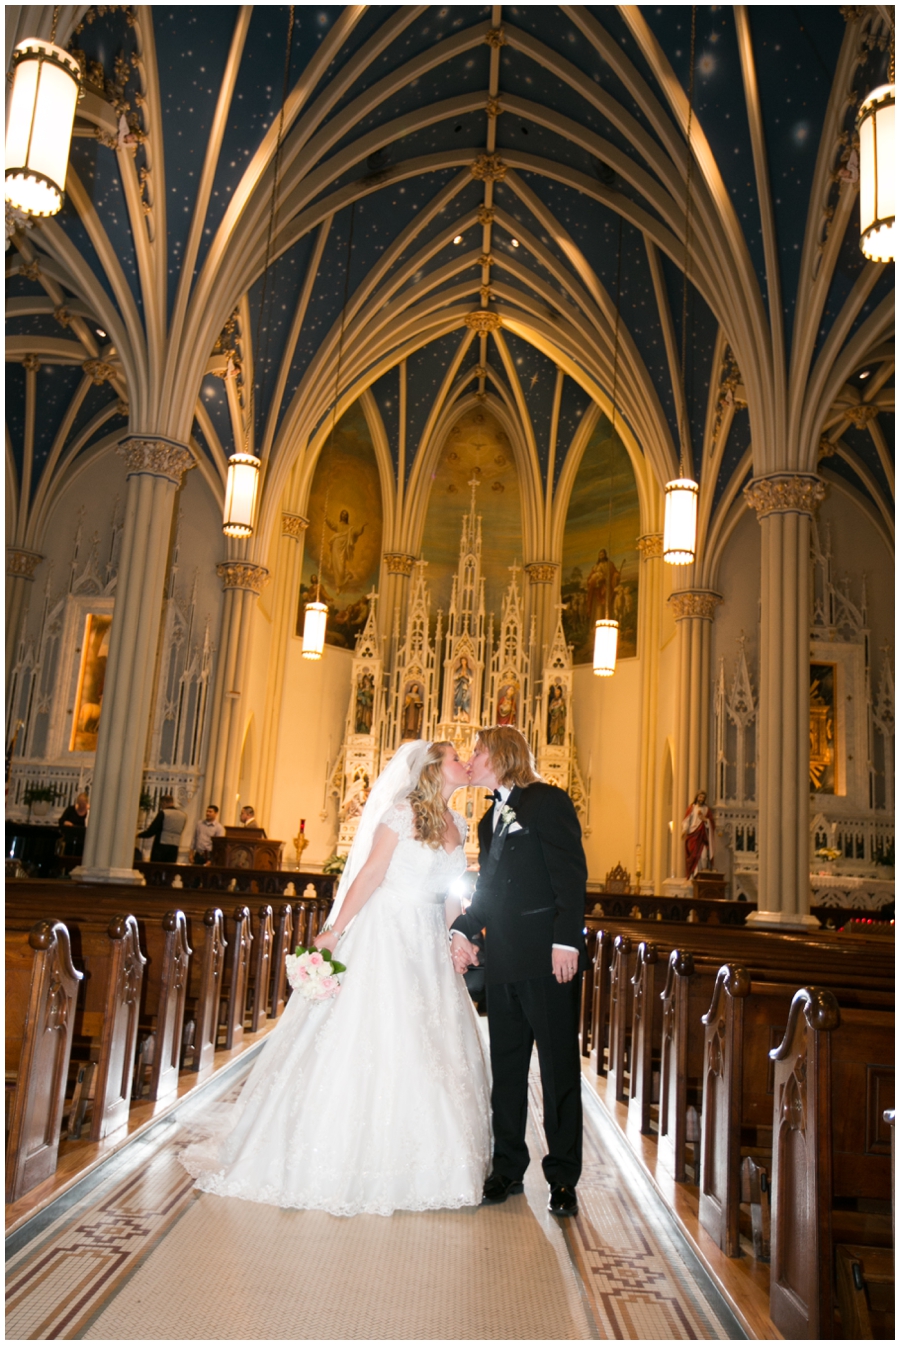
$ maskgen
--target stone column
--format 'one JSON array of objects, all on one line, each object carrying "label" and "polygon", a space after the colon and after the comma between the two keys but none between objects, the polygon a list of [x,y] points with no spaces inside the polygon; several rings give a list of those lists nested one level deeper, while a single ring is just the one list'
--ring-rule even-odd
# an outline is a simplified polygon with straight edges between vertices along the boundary
[{"label": "stone column", "polygon": [[239,560],[227,560],[216,565],[216,572],[223,582],[225,597],[219,655],[211,719],[212,729],[206,776],[206,788],[209,799],[218,802],[222,824],[230,825],[236,823],[235,809],[245,717],[242,708],[246,663],[253,632],[256,600],[268,580],[269,571],[261,565]]},{"label": "stone column", "polygon": [[383,637],[390,640],[394,625],[395,612],[399,607],[399,617],[401,637],[405,628],[406,606],[409,589],[408,581],[412,573],[415,562],[415,556],[409,553],[397,552],[384,552],[381,576],[381,587],[378,606],[378,628]]},{"label": "stone column", "polygon": [[555,604],[558,599],[557,577],[560,569],[559,563],[549,561],[533,561],[525,564],[524,568],[529,582],[529,590],[526,596],[525,616],[526,620],[526,639],[529,634],[532,614],[536,619],[536,649],[539,665],[543,663],[545,645],[549,646],[555,634],[556,620]]},{"label": "stone column", "polygon": [[21,624],[29,588],[33,582],[35,570],[44,558],[40,553],[9,546],[6,551],[6,674],[7,684],[15,662]]},{"label": "stone column", "polygon": [[[676,846],[680,845],[680,829],[687,807],[699,790],[709,792],[710,720],[711,682],[710,671],[710,637],[715,608],[723,600],[718,593],[703,589],[682,589],[671,594],[669,600],[675,615],[678,646],[677,656],[676,717],[673,801],[673,826]],[[679,871],[683,874],[683,863]]]},{"label": "stone column", "polygon": [[756,510],[761,528],[760,675],[757,766],[759,878],[758,908],[748,921],[762,927],[795,928],[819,927],[809,910],[809,580],[811,516],[825,494],[824,483],[814,475],[785,473],[755,479],[743,492],[751,507]]},{"label": "stone column", "polygon": [[256,806],[261,825],[268,828],[270,824],[269,810],[271,805],[284,683],[291,642],[297,630],[299,617],[298,600],[304,545],[304,536],[309,520],[298,513],[283,512],[281,534],[274,579],[273,625],[266,693],[265,712],[260,759],[260,775]]},{"label": "stone column", "polygon": [[660,892],[663,879],[668,876],[665,870],[665,856],[659,853],[657,817],[657,733],[659,666],[663,584],[663,533],[648,533],[638,538],[638,547],[641,557],[638,602],[638,651],[641,661],[640,783],[638,809],[638,841],[642,881],[650,878],[653,892]]},{"label": "stone column", "polygon": [[159,436],[125,439],[118,450],[126,459],[126,497],[120,561],[91,797],[91,818],[86,834],[83,865],[72,872],[72,878],[85,882],[144,882],[133,866],[133,852],[154,685],[161,616],[176,494],[185,472],[196,464],[189,447]]}]

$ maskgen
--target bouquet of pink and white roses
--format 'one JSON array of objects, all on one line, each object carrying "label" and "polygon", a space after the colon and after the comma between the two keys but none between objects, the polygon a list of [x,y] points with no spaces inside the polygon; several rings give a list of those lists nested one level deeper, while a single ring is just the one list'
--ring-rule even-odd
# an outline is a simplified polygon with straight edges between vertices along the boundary
[{"label": "bouquet of pink and white roses", "polygon": [[338,975],[346,971],[346,966],[335,960],[328,949],[305,948],[298,945],[293,955],[289,954],[286,958],[287,977],[292,989],[308,1000],[315,1002],[335,997],[340,991],[341,985]]}]

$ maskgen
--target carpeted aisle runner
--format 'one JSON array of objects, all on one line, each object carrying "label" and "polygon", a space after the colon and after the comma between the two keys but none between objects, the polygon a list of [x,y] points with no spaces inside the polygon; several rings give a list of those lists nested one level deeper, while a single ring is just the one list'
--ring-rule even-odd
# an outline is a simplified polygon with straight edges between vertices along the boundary
[{"label": "carpeted aisle runner", "polygon": [[189,1137],[183,1125],[173,1124],[148,1146],[145,1160],[111,1177],[70,1208],[7,1263],[7,1339],[718,1339],[725,1334],[671,1247],[662,1246],[587,1126],[580,1217],[559,1223],[546,1212],[546,1186],[542,1178],[539,1086],[534,1078],[529,1142],[533,1158],[524,1195],[492,1208],[341,1219],[317,1212],[284,1210],[194,1192],[176,1156]]}]

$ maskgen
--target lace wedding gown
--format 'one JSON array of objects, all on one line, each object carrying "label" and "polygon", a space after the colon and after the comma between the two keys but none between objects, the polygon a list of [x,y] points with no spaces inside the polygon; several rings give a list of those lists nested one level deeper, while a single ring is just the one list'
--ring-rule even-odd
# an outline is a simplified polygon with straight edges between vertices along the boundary
[{"label": "lace wedding gown", "polygon": [[[336,957],[347,966],[338,997],[314,1005],[294,993],[237,1100],[205,1127],[207,1137],[186,1148],[181,1160],[202,1191],[287,1207],[324,1210],[339,1215],[458,1207],[479,1204],[491,1154],[488,1066],[474,1011],[463,981],[451,966],[444,903],[447,891],[467,868],[463,850],[431,849],[414,838],[412,809],[407,802],[392,808],[383,821],[400,836],[385,877],[343,936]],[[465,820],[453,813],[460,835],[465,838]]]}]

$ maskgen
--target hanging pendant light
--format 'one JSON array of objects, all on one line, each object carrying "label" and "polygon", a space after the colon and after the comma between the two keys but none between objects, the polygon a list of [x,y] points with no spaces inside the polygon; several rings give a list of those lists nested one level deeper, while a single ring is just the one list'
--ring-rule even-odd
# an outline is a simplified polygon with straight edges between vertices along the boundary
[{"label": "hanging pendant light", "polygon": [[696,21],[696,6],[692,6],[687,131],[687,164],[685,210],[685,251],[683,276],[682,331],[681,369],[683,384],[680,433],[681,447],[680,475],[666,484],[663,541],[663,560],[669,564],[684,565],[692,563],[696,554],[699,487],[687,470],[690,427],[687,408],[688,309],[693,160],[691,142],[695,57]]},{"label": "hanging pendant light", "polygon": [[601,619],[596,622],[595,626],[593,660],[593,671],[596,676],[612,676],[616,669],[618,632],[618,621],[609,619]]},{"label": "hanging pendant light", "polygon": [[50,42],[36,38],[25,39],[14,48],[11,65],[13,80],[6,134],[5,200],[14,208],[35,217],[49,217],[59,212],[62,206],[75,111],[81,88],[80,66],[69,53],[54,43],[59,9],[54,11]]},{"label": "hanging pendant light", "polygon": [[226,536],[237,538],[249,538],[253,533],[261,463],[260,459],[250,453],[236,453],[229,458],[223,519],[223,531]]},{"label": "hanging pendant light", "polygon": [[613,455],[615,447],[618,368],[619,354],[619,330],[621,303],[622,234],[623,218],[619,213],[618,230],[616,297],[612,407],[612,436],[610,442],[610,467],[607,564],[605,591],[606,617],[595,622],[593,658],[593,671],[596,676],[611,677],[616,669],[619,622],[610,618],[610,593],[614,568],[612,557],[612,519],[614,482]]},{"label": "hanging pendant light", "polygon": [[319,660],[322,656],[324,647],[327,624],[327,605],[319,600],[305,604],[304,623],[302,641],[302,658],[309,660]]},{"label": "hanging pendant light", "polygon": [[883,263],[893,262],[896,254],[895,236],[896,149],[895,132],[895,91],[892,68],[890,84],[878,87],[869,94],[862,104],[858,118],[859,155],[860,249],[868,259]]},{"label": "hanging pendant light", "polygon": [[690,477],[681,477],[668,482],[665,487],[665,510],[663,540],[663,560],[671,564],[684,565],[692,563],[695,558],[699,488],[698,484]]}]

